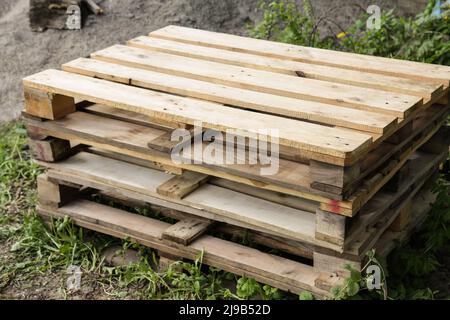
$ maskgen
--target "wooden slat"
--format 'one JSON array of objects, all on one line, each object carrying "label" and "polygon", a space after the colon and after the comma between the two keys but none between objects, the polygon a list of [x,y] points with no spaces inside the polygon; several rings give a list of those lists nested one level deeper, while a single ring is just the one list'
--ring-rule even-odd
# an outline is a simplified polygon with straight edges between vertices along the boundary
[{"label": "wooden slat", "polygon": [[187,219],[180,221],[166,229],[163,234],[162,238],[184,245],[188,245],[201,235],[205,233],[212,223],[203,221],[196,219]]},{"label": "wooden slat", "polygon": [[[191,126],[178,123],[172,123],[161,121],[153,122],[154,118],[149,122],[151,120],[146,121],[142,114],[137,113],[97,104],[92,105],[83,109],[83,111],[108,118],[115,119],[159,129],[172,131],[178,128],[182,128],[192,130]],[[307,163],[312,159],[317,159],[323,162],[327,162],[341,166],[345,166],[355,161],[353,160],[338,158],[321,154],[317,154],[294,148],[281,145],[279,145],[279,155],[281,159],[303,163]],[[374,142],[372,146],[376,146],[384,136],[380,134],[369,133],[372,137]],[[226,144],[226,135],[223,140],[216,136],[215,141],[222,141]],[[357,132],[365,134],[365,132],[357,131]],[[245,140],[248,147],[248,139]],[[30,116],[25,114],[25,118]]]},{"label": "wooden slat", "polygon": [[338,157],[346,157],[355,156],[365,151],[370,146],[371,138],[365,135],[293,120],[222,106],[220,108],[215,104],[151,91],[56,70],[48,70],[23,79],[25,86],[49,92],[57,93],[96,103],[109,105],[118,108],[138,112],[166,120],[185,123],[193,125],[198,122],[202,122],[205,127],[221,131],[228,129],[239,130],[251,133],[259,129],[276,128],[279,132],[279,142],[283,145],[294,146],[301,149],[332,155]]},{"label": "wooden slat", "polygon": [[126,119],[128,122],[150,127],[154,128],[168,131],[173,130],[180,128],[186,128],[186,125],[178,123],[166,121],[147,116],[143,114],[138,113],[125,110],[119,109],[105,105],[97,104],[93,104],[86,107],[82,108],[82,111],[87,112],[92,114],[101,115],[108,118],[122,120]]},{"label": "wooden slat", "polygon": [[[222,217],[270,230],[272,234],[316,244],[314,233],[315,227],[315,219],[314,214],[290,208],[274,203],[208,184],[205,184],[181,200],[171,199],[175,203],[209,212],[215,216],[215,220],[222,220]],[[71,174],[86,180],[92,180],[113,187],[132,191],[158,198],[165,199],[157,192],[157,188],[162,184],[170,180],[172,176],[162,172],[87,153],[80,153],[63,162],[49,165],[53,170],[60,171],[62,175]],[[212,218],[210,213],[206,218]]]},{"label": "wooden slat", "polygon": [[157,189],[158,194],[171,198],[179,199],[183,198],[193,191],[199,187],[209,179],[209,176],[200,173],[192,172],[188,171],[179,176],[176,176],[162,184]]},{"label": "wooden slat", "polygon": [[158,38],[141,36],[127,42],[127,45],[169,53],[194,58],[252,68],[266,71],[277,72],[294,76],[301,76],[312,79],[334,82],[339,83],[412,95],[422,97],[426,101],[437,96],[443,89],[443,85],[434,83],[422,82],[404,78],[345,69],[300,62],[284,59],[284,60],[253,54],[217,49],[213,47],[201,46]]},{"label": "wooden slat", "polygon": [[405,118],[417,108],[422,105],[423,99],[418,97],[353,86],[291,76],[230,65],[185,57],[121,45],[116,45],[91,54],[91,58],[143,68],[153,71],[163,72],[224,85],[295,98],[349,107],[364,110],[381,112],[401,118]]},{"label": "wooden slat", "polygon": [[[307,187],[311,184],[308,166],[300,163],[293,163],[280,158],[280,170],[276,177],[264,177],[259,174],[259,169],[254,166],[238,165],[228,166],[216,166],[212,167],[184,164],[180,168],[223,178],[258,188],[309,199],[321,203],[322,210],[329,211],[348,216],[354,215],[367,200],[388,181],[391,175],[379,177],[365,189],[349,201],[335,201],[333,197],[321,195]],[[31,124],[40,128],[41,133],[68,140],[76,140],[89,145],[137,158],[169,165],[173,164],[170,158],[150,151],[146,146],[146,141],[154,129],[143,127],[117,120],[105,119],[92,115],[77,112],[61,120],[44,122],[28,120]],[[402,159],[426,141],[438,128],[445,117],[441,116],[424,133],[423,128],[416,131],[419,135],[414,143],[401,158]],[[392,172],[401,168],[402,163],[397,163]]]},{"label": "wooden slat", "polygon": [[62,65],[63,70],[84,75],[122,83],[128,83],[132,85],[216,102],[248,109],[295,118],[320,122],[330,125],[334,125],[382,134],[392,130],[397,121],[395,117],[382,114],[326,104],[290,98],[241,89],[193,79],[187,79],[182,77],[125,66],[93,59],[81,58]]},{"label": "wooden slat", "polygon": [[[146,142],[149,137],[154,134],[154,129],[110,119],[103,119],[96,116],[80,112],[76,112],[61,120],[53,121],[39,122],[27,119],[28,124],[38,127],[43,134],[69,140],[78,141],[87,145],[122,154],[126,157],[133,157],[166,166],[173,166],[173,161],[165,154],[159,154],[146,147]],[[280,169],[277,176],[260,176],[259,166],[229,165],[211,167],[186,164],[177,165],[179,168],[202,173],[234,181],[263,189],[304,198],[319,202],[323,201],[327,202],[328,198],[305,191],[312,182],[308,179],[309,170],[307,165],[300,163],[294,163],[280,158]],[[345,214],[351,214],[351,210],[344,210],[353,208],[351,203],[343,202],[338,205]],[[297,189],[305,189],[301,192]]]},{"label": "wooden slat", "polygon": [[272,255],[244,246],[210,236],[203,236],[187,246],[169,244],[161,239],[163,233],[170,225],[160,221],[132,214],[124,211],[83,200],[79,200],[56,211],[45,208],[39,208],[40,213],[61,216],[66,215],[72,217],[77,224],[91,229],[123,238],[130,237],[140,243],[167,253],[191,259],[196,259],[200,253],[204,252],[203,262],[210,265],[227,271],[250,276],[261,282],[270,284],[299,294],[303,290],[309,290],[321,295],[328,295],[328,293],[315,287],[314,282],[320,274],[314,271],[313,267],[287,259]]},{"label": "wooden slat", "polygon": [[424,81],[443,84],[446,89],[449,85],[450,79],[450,67],[446,66],[436,65],[372,56],[306,47],[241,37],[232,35],[188,28],[176,26],[169,26],[152,32],[150,36],[155,37],[211,47],[219,48],[232,51],[243,52],[272,57],[316,64],[337,67],[346,69],[364,71],[395,76]]}]

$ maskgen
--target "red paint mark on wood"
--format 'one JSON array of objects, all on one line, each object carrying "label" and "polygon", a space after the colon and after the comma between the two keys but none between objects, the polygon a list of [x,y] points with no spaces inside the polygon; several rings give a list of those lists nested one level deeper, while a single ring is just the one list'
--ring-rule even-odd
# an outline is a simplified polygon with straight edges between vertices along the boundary
[{"label": "red paint mark on wood", "polygon": [[336,200],[330,200],[328,204],[329,209],[332,213],[339,214],[341,213],[342,209],[340,205],[340,201]]}]

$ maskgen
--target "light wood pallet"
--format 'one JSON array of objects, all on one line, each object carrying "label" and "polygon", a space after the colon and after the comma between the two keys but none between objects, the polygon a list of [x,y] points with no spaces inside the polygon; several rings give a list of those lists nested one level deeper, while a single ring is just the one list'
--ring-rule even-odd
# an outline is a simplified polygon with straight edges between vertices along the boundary
[{"label": "light wood pallet", "polygon": [[[162,258],[160,264],[166,264],[171,261],[186,259],[194,260],[203,252],[203,263],[237,274],[251,277],[259,281],[296,294],[306,290],[321,298],[329,296],[331,287],[341,283],[343,278],[347,274],[343,269],[343,264],[350,264],[357,268],[361,267],[364,257],[350,251],[340,255],[321,251],[317,247],[271,235],[265,232],[264,228],[247,228],[248,224],[238,227],[233,224],[226,224],[200,216],[216,217],[212,205],[206,209],[205,204],[192,204],[202,198],[207,192],[230,192],[215,186],[205,186],[203,193],[197,194],[190,204],[181,204],[169,199],[153,198],[143,193],[131,190],[136,181],[130,180],[128,188],[116,186],[113,181],[105,182],[101,177],[104,172],[97,172],[95,176],[87,177],[83,170],[76,171],[76,161],[68,159],[38,178],[39,212],[45,218],[58,218],[68,216],[79,226],[121,238],[127,238],[157,250]],[[430,191],[430,184],[418,183],[411,187],[411,192],[398,203],[384,211],[384,216],[362,237],[372,243],[369,248],[376,247],[385,257],[393,248],[397,240],[404,239],[426,216],[435,197]],[[276,204],[236,193],[232,201],[225,201],[220,197],[211,200],[211,194],[207,194],[206,201],[216,201],[215,206],[222,204],[222,210],[232,210],[237,208],[245,214],[257,209],[263,211],[257,202],[263,202],[264,206],[273,209]],[[129,212],[125,209],[118,209],[92,201],[89,197],[90,192],[99,195],[105,199],[107,203],[115,202],[130,207],[149,207],[154,211],[156,204],[167,209],[157,209],[159,213],[180,221],[172,225],[148,216],[143,216]],[[235,237],[241,237],[260,246],[252,248],[214,235],[218,233]],[[275,249],[306,258],[284,257],[268,253],[264,248]],[[110,161],[103,157],[102,165],[109,173],[116,172],[115,168],[109,167]],[[246,198],[245,205],[238,201],[238,197]],[[144,179],[147,168],[142,168],[141,173]],[[200,215],[192,209],[200,210],[206,214]],[[135,165],[123,164],[135,169]],[[286,212],[280,211],[281,216]]]},{"label": "light wood pallet", "polygon": [[[54,163],[42,161],[38,162],[51,169],[49,178],[66,181],[69,177],[71,182],[105,191],[114,191],[125,197],[152,203],[215,221],[227,223],[238,227],[255,230],[272,236],[289,240],[293,247],[298,247],[309,256],[314,252],[325,252],[326,254],[354,256],[360,259],[379,237],[381,232],[370,233],[374,225],[378,225],[381,219],[389,219],[382,225],[387,225],[397,211],[392,209],[407,197],[412,197],[444,160],[448,154],[448,145],[445,140],[446,132],[443,128],[414,153],[410,156],[394,178],[371,198],[354,219],[321,211],[318,203],[249,186],[220,178],[209,178],[202,174],[187,172],[180,176],[165,172],[165,168],[153,166],[144,160],[101,149],[91,148],[81,145],[71,149],[66,148],[69,143],[58,139],[63,145],[59,150],[56,144],[51,145],[58,151],[50,150],[50,156],[41,157],[49,161],[58,160],[58,152],[65,156],[73,155],[66,160]],[[39,146],[47,146],[46,141]]]},{"label": "light wood pallet", "polygon": [[[96,147],[148,161],[171,172],[179,174],[191,171],[213,177],[222,178],[246,185],[301,198],[320,203],[320,210],[350,217],[354,216],[370,199],[378,191],[396,174],[405,163],[408,157],[435,134],[446,120],[450,108],[436,105],[413,118],[410,134],[394,143],[383,142],[374,152],[368,154],[360,166],[365,169],[357,176],[346,200],[336,194],[334,189],[330,187],[322,190],[312,188],[317,182],[317,171],[311,169],[315,166],[280,158],[280,168],[277,174],[266,176],[259,175],[262,165],[233,165],[205,164],[201,165],[189,164],[175,165],[166,149],[167,141],[159,138],[170,136],[171,129],[151,122],[140,114],[115,110],[103,105],[95,104],[81,107],[75,112],[59,120],[46,121],[24,114],[34,150],[50,150],[49,143],[68,146],[70,141],[76,141],[85,145]],[[324,172],[320,179],[336,179],[338,173]],[[37,152],[37,158],[50,161],[53,156]],[[158,140],[160,148],[148,148],[148,142]],[[50,141],[39,142],[42,137],[51,137],[59,139]]]},{"label": "light wood pallet", "polygon": [[[339,213],[351,215],[363,205],[358,201],[348,200],[361,181],[387,160],[385,151],[412,135],[417,116],[435,115],[448,105],[450,67],[358,55],[289,45],[173,26],[169,26],[128,42],[126,46],[117,45],[91,54],[91,59],[81,58],[63,65],[63,71],[48,70],[24,79],[27,114],[54,120],[76,112],[75,99],[104,105],[101,112],[114,116],[127,115],[127,111],[138,112],[140,121],[157,123],[170,127],[190,127],[200,120],[205,128],[221,131],[233,129],[249,132],[259,129],[278,129],[281,155],[290,172],[298,172],[296,183],[272,187],[276,191],[291,194],[327,195],[338,201],[324,204]],[[167,132],[149,132],[145,145],[167,148]],[[153,160],[166,164],[164,159],[153,156]],[[269,182],[259,179],[254,180],[264,186]],[[304,162],[304,166],[297,167],[297,162]],[[304,178],[305,172],[309,174],[309,180]],[[279,185],[286,179],[279,179]]]},{"label": "light wood pallet", "polygon": [[[274,219],[272,212],[280,212],[279,207],[266,207],[265,219],[261,220],[258,212],[254,212],[248,217],[236,210],[231,213],[218,210],[221,219],[231,219],[234,224],[249,223],[255,227],[265,227],[277,235],[286,235],[292,239],[342,252],[348,244],[348,239],[355,239],[356,230],[361,231],[379,215],[370,211],[383,203],[385,209],[392,203],[380,196],[387,187],[406,192],[411,185],[425,180],[427,172],[441,160],[431,154],[428,159],[423,157],[410,159],[418,149],[440,155],[448,149],[447,132],[445,127],[436,133],[443,119],[440,118],[445,112],[424,121],[424,125],[400,145],[401,149],[394,149],[402,152],[399,158],[390,161],[388,166],[366,181],[364,187],[358,190],[357,197],[364,199],[356,217],[352,219],[334,213],[320,201],[312,201],[309,197],[302,198],[292,195],[275,192],[269,188],[262,188],[252,180],[242,180],[241,176],[252,169],[244,167],[239,170],[240,175],[215,170],[195,172],[191,171],[179,172],[177,168],[171,167],[170,158],[164,166],[159,162],[152,162],[147,160],[155,160],[155,151],[145,147],[149,134],[157,129],[146,126],[139,127],[136,123],[127,122],[106,117],[101,113],[103,106],[93,105],[84,108],[60,120],[46,121],[27,119],[30,138],[30,146],[35,158],[44,162],[56,162],[91,146],[87,153],[79,154],[68,161],[78,161],[76,170],[84,170],[89,175],[102,168],[100,155],[119,160],[109,164],[112,168],[117,167],[112,174],[104,173],[104,179],[112,179],[120,187],[131,179],[136,181],[135,190],[153,196],[174,199],[182,203],[192,198],[207,184],[233,191],[223,196],[230,199],[237,197],[242,202],[246,201],[240,194],[246,195],[277,203],[303,212],[293,219],[294,214],[286,212],[281,225],[270,224]],[[124,162],[146,167],[147,179],[152,181],[151,185],[140,180],[142,168],[138,170],[124,166]],[[206,203],[214,203],[216,197],[213,191],[204,195]],[[287,168],[279,178],[289,179],[294,173]],[[163,179],[154,179],[153,174],[160,175],[164,170]],[[46,166],[57,168],[59,164],[47,163]],[[211,172],[217,178],[207,175]],[[362,221],[359,225],[352,221]],[[258,206],[265,207],[262,201]],[[194,165],[195,169],[204,167]],[[377,214],[383,213],[378,209]],[[358,225],[359,229],[351,226]],[[308,177],[304,175],[296,178]]]}]

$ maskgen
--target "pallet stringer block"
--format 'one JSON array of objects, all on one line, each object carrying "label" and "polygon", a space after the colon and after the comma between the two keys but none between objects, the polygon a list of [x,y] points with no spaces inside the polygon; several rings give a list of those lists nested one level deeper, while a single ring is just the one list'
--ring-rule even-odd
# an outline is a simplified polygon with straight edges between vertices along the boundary
[{"label": "pallet stringer block", "polygon": [[345,239],[346,225],[347,217],[329,212],[318,209],[316,211],[316,217],[315,238],[318,240],[322,240],[342,247],[342,251],[343,250]]},{"label": "pallet stringer block", "polygon": [[37,187],[39,203],[43,205],[49,206],[53,208],[57,208],[62,206],[74,200],[79,198],[79,194],[80,190],[77,188],[61,184],[52,180],[45,174],[41,174],[37,179]]},{"label": "pallet stringer block", "polygon": [[184,245],[188,245],[196,239],[207,231],[212,224],[212,221],[205,221],[197,219],[186,219],[182,220],[168,228],[168,229],[163,232],[162,238],[168,240]]},{"label": "pallet stringer block", "polygon": [[348,167],[346,167],[330,164],[325,163],[313,160],[311,160],[310,163],[310,167],[309,167],[311,176],[314,182],[311,184],[311,188],[322,191],[326,192],[330,192],[340,194],[344,191],[343,186],[347,185],[352,182],[356,180],[359,176],[361,172],[360,164],[358,163]]},{"label": "pallet stringer block", "polygon": [[27,113],[33,116],[46,119],[53,120],[61,119],[68,114],[76,112],[76,107],[74,98],[72,97],[61,95],[59,94],[49,93],[31,88],[25,86],[24,90],[25,102],[25,108]]},{"label": "pallet stringer block", "polygon": [[182,175],[173,177],[173,178],[159,186],[157,189],[158,194],[171,198],[176,199],[182,199],[200,186],[208,180],[210,176],[203,174],[189,171],[185,171]]},{"label": "pallet stringer block", "polygon": [[56,162],[65,158],[71,155],[71,146],[70,141],[51,137],[47,137],[42,140],[38,140],[28,139],[28,145],[34,158],[45,162]]}]

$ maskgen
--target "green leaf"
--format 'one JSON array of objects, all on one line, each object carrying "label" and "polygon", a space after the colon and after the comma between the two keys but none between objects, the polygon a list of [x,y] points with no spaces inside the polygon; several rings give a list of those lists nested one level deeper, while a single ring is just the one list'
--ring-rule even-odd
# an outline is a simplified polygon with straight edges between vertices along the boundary
[{"label": "green leaf", "polygon": [[357,295],[360,289],[360,287],[358,283],[357,282],[349,281],[348,282],[347,291],[347,295],[350,297]]},{"label": "green leaf", "polygon": [[309,292],[304,291],[302,292],[301,292],[299,296],[299,300],[314,300],[314,296]]}]

